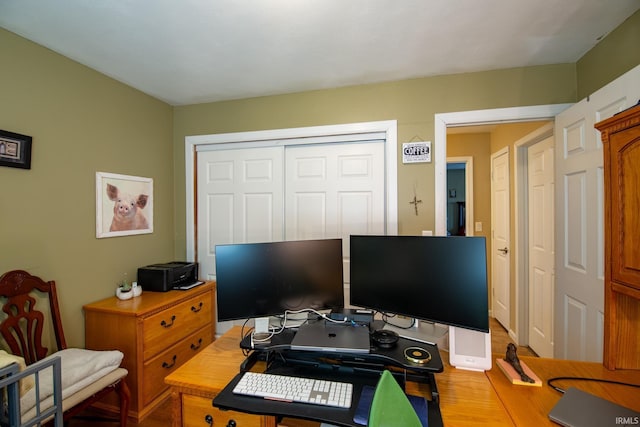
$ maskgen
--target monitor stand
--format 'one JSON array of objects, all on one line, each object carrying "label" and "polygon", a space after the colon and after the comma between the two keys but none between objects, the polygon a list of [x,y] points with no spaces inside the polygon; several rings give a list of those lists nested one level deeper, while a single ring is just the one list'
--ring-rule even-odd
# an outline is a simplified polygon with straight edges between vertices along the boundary
[{"label": "monitor stand", "polygon": [[449,350],[448,339],[449,328],[448,326],[422,321],[415,319],[415,326],[407,329],[397,327],[386,323],[382,329],[394,331],[401,337],[429,344],[437,345],[440,349]]}]

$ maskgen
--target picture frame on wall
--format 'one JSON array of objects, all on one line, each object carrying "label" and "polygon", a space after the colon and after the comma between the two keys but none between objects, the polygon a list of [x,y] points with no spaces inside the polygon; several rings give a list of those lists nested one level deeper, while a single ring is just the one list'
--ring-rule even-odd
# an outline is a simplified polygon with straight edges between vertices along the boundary
[{"label": "picture frame on wall", "polygon": [[31,161],[32,137],[4,130],[0,130],[0,166],[3,166],[26,169],[31,169]]},{"label": "picture frame on wall", "polygon": [[153,207],[154,203],[153,192],[153,179],[144,177],[126,175],[103,172],[96,172],[96,238],[102,238],[153,233]]}]

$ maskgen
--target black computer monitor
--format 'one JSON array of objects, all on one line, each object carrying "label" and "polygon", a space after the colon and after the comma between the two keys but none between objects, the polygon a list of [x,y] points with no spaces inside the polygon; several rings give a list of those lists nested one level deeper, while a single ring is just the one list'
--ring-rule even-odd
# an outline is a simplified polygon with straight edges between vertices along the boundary
[{"label": "black computer monitor", "polygon": [[216,278],[217,312],[218,321],[223,321],[281,315],[287,310],[299,310],[309,308],[317,310],[343,308],[344,302],[342,241],[338,239],[286,241],[277,242],[217,245],[215,249],[216,257]]},{"label": "black computer monitor", "polygon": [[350,304],[383,313],[403,315],[412,318],[485,332],[489,330],[486,242],[484,237],[468,237],[379,236],[350,236]]}]

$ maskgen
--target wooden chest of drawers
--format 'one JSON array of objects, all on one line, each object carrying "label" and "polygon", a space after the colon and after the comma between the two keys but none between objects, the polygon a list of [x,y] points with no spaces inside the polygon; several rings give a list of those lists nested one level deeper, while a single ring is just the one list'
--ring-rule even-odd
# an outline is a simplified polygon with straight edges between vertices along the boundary
[{"label": "wooden chest of drawers", "polygon": [[[164,378],[212,342],[215,336],[215,301],[214,297],[215,285],[212,281],[187,291],[145,292],[139,297],[124,301],[113,297],[84,306],[85,316],[85,348],[98,350],[109,349],[118,349],[124,353],[123,367],[128,370],[127,383],[131,390],[131,400],[129,416],[139,422],[169,396],[169,387],[164,383]],[[104,401],[104,409],[117,412],[118,404],[114,401]]]}]

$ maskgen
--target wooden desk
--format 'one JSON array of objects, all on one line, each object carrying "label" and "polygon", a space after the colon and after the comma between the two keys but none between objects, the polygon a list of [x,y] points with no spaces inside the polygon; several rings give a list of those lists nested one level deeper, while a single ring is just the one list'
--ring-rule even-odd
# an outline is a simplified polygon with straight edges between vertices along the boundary
[{"label": "wooden desk", "polygon": [[[211,426],[204,420],[208,414],[214,421],[214,426],[226,426],[230,419],[236,420],[238,427],[245,426],[275,427],[276,423],[273,417],[236,413],[232,411],[220,411],[212,407],[211,401],[239,371],[239,366],[245,357],[239,347],[240,338],[240,328],[236,326],[165,378],[165,382],[171,386],[173,422],[173,427],[192,426]],[[445,360],[445,371],[436,375],[441,402],[440,406],[445,426],[463,425],[468,426],[514,426],[510,418],[488,379],[483,372],[463,371],[451,368]],[[407,383],[407,391],[412,394],[429,395],[427,384]],[[288,426],[307,426],[319,424],[287,419],[282,423]],[[260,370],[264,366],[256,365],[255,369]]]},{"label": "wooden desk", "polygon": [[[559,392],[550,387],[546,383],[548,379],[558,377],[577,377],[598,378],[636,384],[640,384],[640,371],[634,370],[620,370],[612,371],[605,368],[602,364],[589,362],[580,362],[564,360],[529,357],[524,356],[519,358],[530,367],[543,382],[542,387],[519,386],[511,384],[500,370],[495,365],[495,355],[493,369],[485,373],[512,419],[516,426],[558,426],[548,419],[547,415],[562,396]],[[583,381],[563,380],[553,384],[563,389],[574,386],[634,410],[640,412],[640,389],[624,386]]]},{"label": "wooden desk", "polygon": [[[239,346],[241,327],[234,327],[172,373],[165,377],[165,382],[171,387],[172,405],[172,423],[173,427],[190,426],[201,426],[205,427],[216,426],[225,427],[230,419],[236,420],[238,427],[246,426],[275,427],[276,423],[274,417],[258,416],[230,411],[221,411],[212,406],[212,400],[233,378],[239,371],[240,364],[245,358]],[[212,423],[206,422],[211,416]],[[260,365],[255,365],[258,370]]]},{"label": "wooden desk", "polygon": [[[562,395],[545,384],[547,379],[560,376],[571,376],[601,378],[640,384],[640,371],[609,371],[600,364],[528,357],[520,357],[544,382],[543,387],[513,386],[495,364],[492,370],[485,372],[473,372],[453,368],[448,363],[448,354],[443,351],[444,372],[435,375],[440,395],[440,408],[445,426],[557,426],[548,419],[547,414]],[[212,406],[211,401],[239,371],[239,366],[244,357],[239,347],[240,338],[240,328],[236,326],[164,379],[170,385],[173,402],[173,426],[211,426],[205,419],[207,415],[211,417],[214,426],[227,426],[229,419],[234,419],[239,427],[251,426],[276,427],[276,422],[273,417],[252,415],[218,410]],[[563,388],[574,385],[640,412],[640,389],[607,384],[567,381],[556,384]],[[429,396],[428,385],[409,382],[406,389],[408,393]],[[286,419],[280,425],[290,427],[309,427],[320,425],[309,421]],[[258,364],[254,369],[259,370],[265,367]]]}]

